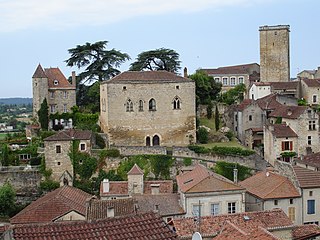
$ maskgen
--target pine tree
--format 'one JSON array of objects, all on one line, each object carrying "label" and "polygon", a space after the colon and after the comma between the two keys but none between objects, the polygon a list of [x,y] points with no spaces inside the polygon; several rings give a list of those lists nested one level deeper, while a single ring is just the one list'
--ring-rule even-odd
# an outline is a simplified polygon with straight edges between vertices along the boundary
[{"label": "pine tree", "polygon": [[49,113],[48,106],[46,98],[45,98],[42,103],[38,112],[38,117],[41,128],[42,129],[44,130],[48,130],[49,118]]}]

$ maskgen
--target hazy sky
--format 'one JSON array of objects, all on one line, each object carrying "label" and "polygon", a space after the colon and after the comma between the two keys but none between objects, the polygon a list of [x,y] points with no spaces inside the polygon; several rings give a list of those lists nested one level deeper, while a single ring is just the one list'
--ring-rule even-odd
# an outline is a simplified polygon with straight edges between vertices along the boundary
[{"label": "hazy sky", "polygon": [[163,47],[173,49],[179,53],[182,67],[188,67],[188,72],[192,73],[199,68],[214,68],[222,66],[259,62],[259,26],[270,25],[289,24],[291,31],[290,35],[291,77],[296,76],[297,72],[307,69],[316,69],[320,64],[319,34],[320,36],[319,17],[320,1],[316,0],[165,0],[158,1],[142,0],[0,0],[0,47],[1,53],[0,98],[13,97],[32,97],[32,85],[31,78],[39,62],[44,67],[59,67],[67,78],[74,69],[78,73],[79,69],[66,67],[64,60],[68,58],[68,49],[88,42],[92,43],[102,40],[109,40],[108,49],[114,48],[130,55],[131,60],[121,66],[122,71],[128,70],[130,64],[140,52]]}]

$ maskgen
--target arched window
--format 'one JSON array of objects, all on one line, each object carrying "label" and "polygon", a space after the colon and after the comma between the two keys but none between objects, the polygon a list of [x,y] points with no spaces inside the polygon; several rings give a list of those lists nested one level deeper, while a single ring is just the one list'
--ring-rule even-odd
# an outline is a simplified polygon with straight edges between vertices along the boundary
[{"label": "arched window", "polygon": [[146,146],[150,146],[151,145],[151,141],[149,136],[147,137],[146,138]]},{"label": "arched window", "polygon": [[179,97],[176,96],[173,100],[173,109],[180,109],[180,105],[181,105]]},{"label": "arched window", "polygon": [[126,105],[126,111],[129,112],[133,112],[133,102],[129,99],[128,98]]},{"label": "arched window", "polygon": [[143,111],[143,100],[139,100],[139,111]]},{"label": "arched window", "polygon": [[156,111],[156,103],[155,98],[154,100],[153,98],[149,100],[149,110],[152,111]]},{"label": "arched window", "polygon": [[155,146],[159,146],[160,144],[160,139],[158,135],[155,135],[152,140],[152,142],[153,144],[151,145]]}]

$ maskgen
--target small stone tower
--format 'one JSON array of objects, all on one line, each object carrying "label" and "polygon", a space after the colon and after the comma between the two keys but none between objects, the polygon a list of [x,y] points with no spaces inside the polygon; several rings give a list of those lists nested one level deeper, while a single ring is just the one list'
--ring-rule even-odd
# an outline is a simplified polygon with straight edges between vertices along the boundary
[{"label": "small stone tower", "polygon": [[48,102],[48,79],[41,65],[39,64],[37,68],[32,77],[33,100],[33,117],[38,118],[38,114],[37,113],[40,108],[43,101],[46,98]]},{"label": "small stone tower", "polygon": [[286,82],[290,80],[290,62],[289,45],[289,41],[290,25],[278,25],[276,26],[260,26],[259,30],[260,32],[260,76],[261,82]]},{"label": "small stone tower", "polygon": [[128,173],[128,192],[130,196],[133,194],[143,194],[144,190],[143,183],[143,176],[144,174],[140,167],[139,167],[136,163]]}]

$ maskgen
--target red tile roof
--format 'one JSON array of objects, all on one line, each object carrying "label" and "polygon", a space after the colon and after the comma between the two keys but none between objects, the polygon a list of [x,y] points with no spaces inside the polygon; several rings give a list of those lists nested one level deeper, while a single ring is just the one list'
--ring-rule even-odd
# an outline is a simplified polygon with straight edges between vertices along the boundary
[{"label": "red tile roof", "polygon": [[274,136],[278,138],[291,137],[298,137],[298,135],[292,130],[290,126],[288,126],[285,124],[274,124],[272,125],[274,129],[273,132],[272,130]]},{"label": "red tile roof", "polygon": [[253,100],[251,99],[244,99],[239,105],[238,104],[236,108],[238,111],[242,111],[247,108],[247,107],[253,103]]},{"label": "red tile roof", "polygon": [[320,79],[305,79],[301,80],[306,83],[305,84],[309,87],[314,87],[319,88],[320,86]]},{"label": "red tile roof", "polygon": [[164,71],[126,71],[103,83],[141,83],[141,81],[145,83],[161,82],[163,83],[168,82],[193,82],[193,80],[188,78],[182,77],[170,72]]},{"label": "red tile roof", "polygon": [[320,228],[318,225],[312,224],[306,224],[308,225],[303,225],[295,226],[292,233],[293,237],[293,240],[297,240],[312,239],[312,237],[320,236]]},{"label": "red tile roof", "polygon": [[73,129],[69,129],[67,130],[63,130],[58,132],[54,135],[48,137],[43,140],[46,141],[64,141],[81,140],[87,140],[91,139],[92,135],[92,131],[86,130],[79,130]]},{"label": "red tile roof", "polygon": [[300,81],[291,81],[287,82],[272,82],[270,83],[273,90],[287,90],[291,89],[292,90],[297,90],[299,82]]},{"label": "red tile roof", "polygon": [[44,71],[40,63],[38,64],[40,65],[38,65],[36,70],[33,75],[32,78],[47,78],[47,76],[46,76]]},{"label": "red tile roof", "polygon": [[267,171],[263,171],[256,174],[250,177],[239,183],[243,187],[251,194],[261,199],[266,200],[271,199],[292,198],[301,197],[298,191],[289,179],[285,177],[275,173]]},{"label": "red tile roof", "polygon": [[67,186],[63,186],[53,191],[48,193],[42,197],[33,202],[21,211],[16,215],[9,220],[11,224],[41,223],[42,223],[55,221],[54,220],[71,211],[75,211],[81,215],[85,216],[86,211],[86,207],[85,203],[87,199],[91,197],[91,195],[79,189],[73,187]]},{"label": "red tile roof", "polygon": [[63,222],[46,224],[40,224],[34,225],[30,224],[26,225],[17,225],[12,227],[12,237],[16,240],[26,240],[30,239],[45,240],[85,240],[89,239],[98,240],[104,239],[113,240],[123,240],[132,239],[143,240],[147,239],[162,240],[166,240],[177,239],[176,233],[172,232],[159,215],[152,213],[147,213],[145,214],[139,214],[130,216],[110,218],[90,222],[86,221]]},{"label": "red tile roof", "polygon": [[59,68],[45,68],[44,70],[46,75],[48,79],[48,83],[49,89],[52,88],[75,88],[66,78],[60,70]]},{"label": "red tile roof", "polygon": [[320,186],[320,172],[311,170],[306,168],[304,168],[297,166],[293,166],[294,173],[298,181],[300,187],[303,188],[319,188]]},{"label": "red tile roof", "polygon": [[320,152],[315,153],[311,154],[298,158],[300,159],[295,160],[297,161],[297,162],[311,166],[318,168],[320,168]]},{"label": "red tile roof", "polygon": [[309,107],[305,106],[290,106],[282,105],[278,107],[268,116],[273,117],[279,117],[291,119],[296,119],[300,117],[306,110]]},{"label": "red tile roof", "polygon": [[127,174],[130,175],[143,175],[144,173],[142,169],[136,164],[134,164],[134,165],[131,169]]},{"label": "red tile roof", "polygon": [[[249,234],[255,235],[258,228],[260,227],[266,230],[291,228],[293,227],[292,223],[285,213],[280,209],[273,209],[271,210],[255,212],[250,212],[233,214],[229,214],[214,216],[209,216],[201,217],[200,231],[203,236],[212,237],[220,234],[224,227],[224,224],[228,222],[231,223],[244,233]],[[194,232],[199,230],[199,226],[195,220],[194,222],[194,217],[188,217],[190,218],[173,219],[173,223],[176,230],[177,235],[180,237],[191,237]]]},{"label": "red tile roof", "polygon": [[255,66],[259,64],[255,63],[251,63],[253,64],[248,64],[229,66],[216,68],[214,69],[200,69],[204,71],[209,75],[216,74],[249,74],[250,72],[250,68],[254,67]]},{"label": "red tile roof", "polygon": [[261,109],[264,110],[272,110],[276,109],[281,106],[283,105],[276,100],[277,96],[277,94],[271,94],[257,100],[256,101],[256,102]]}]

